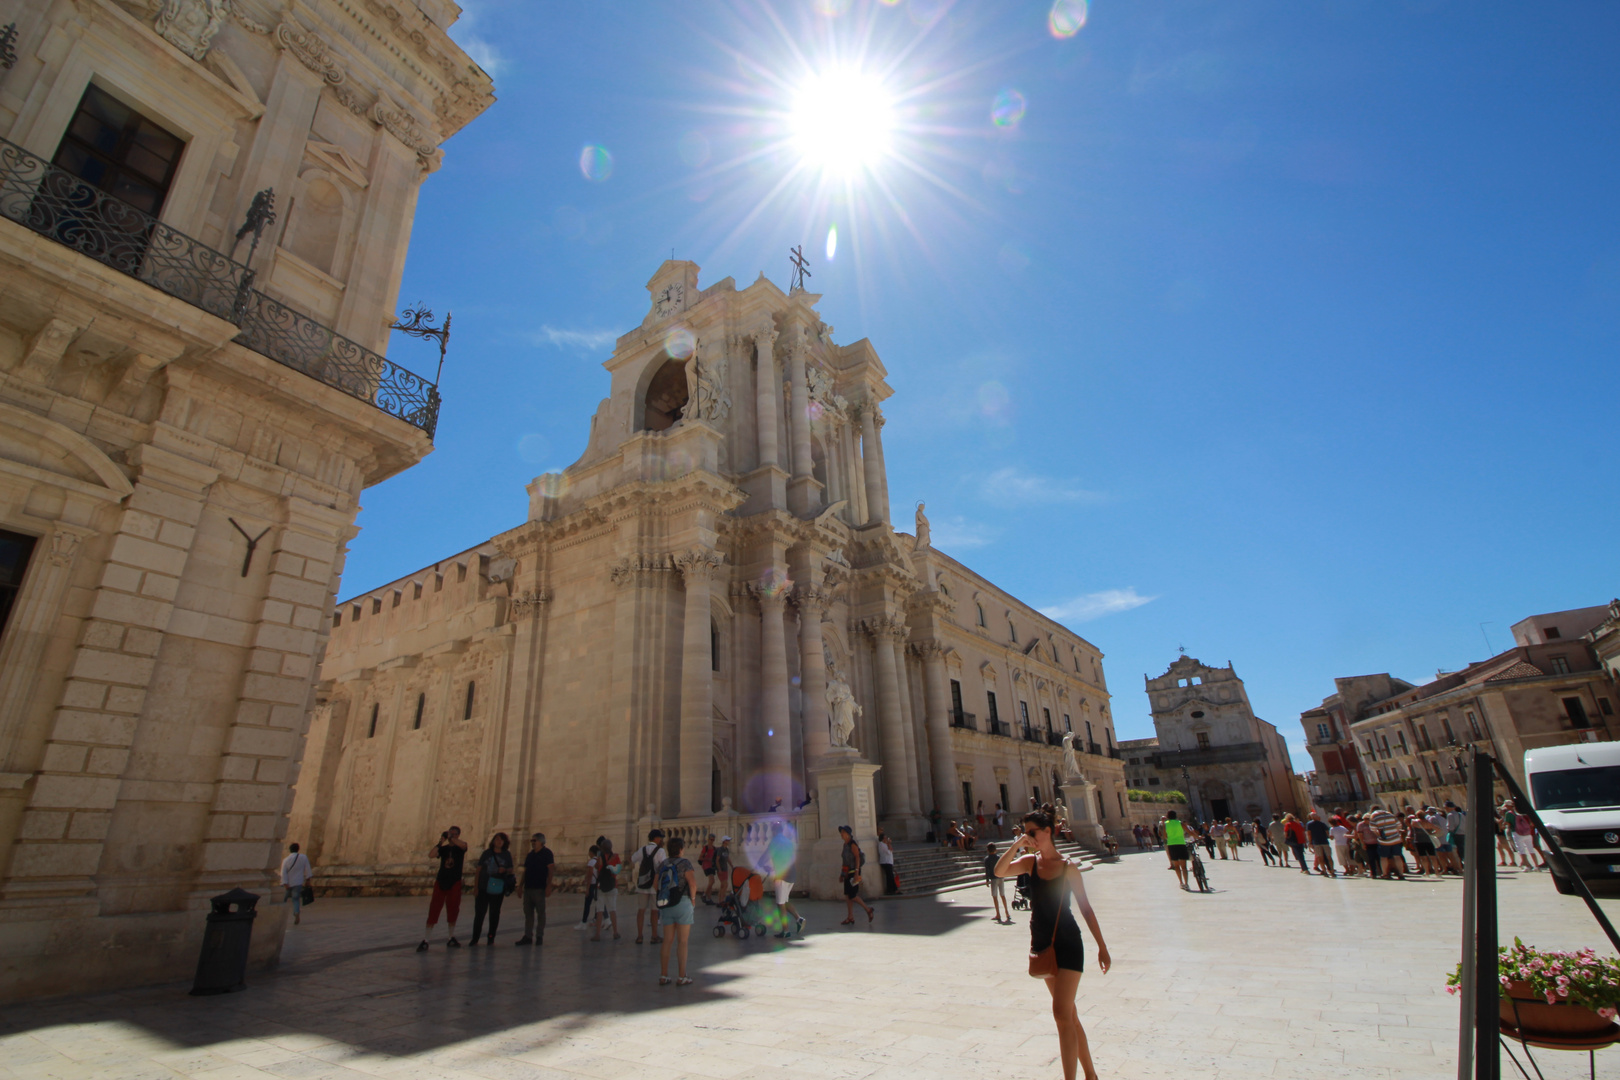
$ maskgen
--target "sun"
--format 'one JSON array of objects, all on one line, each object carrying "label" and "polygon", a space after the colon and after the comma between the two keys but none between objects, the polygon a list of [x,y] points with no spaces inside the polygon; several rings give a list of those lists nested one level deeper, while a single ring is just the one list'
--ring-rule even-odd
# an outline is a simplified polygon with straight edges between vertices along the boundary
[{"label": "sun", "polygon": [[811,76],[795,90],[789,115],[793,141],[805,164],[844,177],[875,169],[891,151],[895,125],[895,99],[876,76],[856,70],[832,69]]}]

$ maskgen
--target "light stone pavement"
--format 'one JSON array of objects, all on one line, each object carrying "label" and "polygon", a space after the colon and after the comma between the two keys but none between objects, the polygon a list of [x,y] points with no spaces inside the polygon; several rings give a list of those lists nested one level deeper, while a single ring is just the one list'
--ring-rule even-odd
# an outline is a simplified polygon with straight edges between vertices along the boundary
[{"label": "light stone pavement", "polygon": [[[369,1077],[517,1080],[769,1077],[773,1080],[1058,1077],[1057,1046],[1044,987],[1025,975],[1026,916],[1010,928],[993,924],[983,889],[942,897],[881,903],[874,927],[838,928],[842,905],[804,903],[809,935],[789,943],[712,939],[713,909],[702,910],[692,938],[694,987],[656,986],[657,952],[632,940],[594,944],[572,926],[581,898],[555,895],[544,949],[513,948],[522,920],[507,918],[495,949],[414,952],[426,898],[321,900],[290,935],[280,971],[255,977],[244,994],[192,999],[180,985],[0,1009],[0,1077],[118,1080],[364,1080]],[[1179,893],[1159,854],[1132,854],[1085,876],[1117,966],[1106,976],[1091,970],[1092,944],[1078,1002],[1102,1076],[1137,1078],[1435,1078],[1454,1075],[1457,1007],[1442,985],[1458,951],[1461,882],[1328,881],[1261,865],[1213,861],[1213,895]],[[1500,891],[1503,934],[1550,947],[1603,946],[1601,932],[1577,899],[1556,896],[1545,874],[1503,873]],[[1549,1078],[1586,1076],[1585,1055],[1540,1053]],[[1599,1075],[1620,1076],[1620,1048],[1599,1056]]]}]

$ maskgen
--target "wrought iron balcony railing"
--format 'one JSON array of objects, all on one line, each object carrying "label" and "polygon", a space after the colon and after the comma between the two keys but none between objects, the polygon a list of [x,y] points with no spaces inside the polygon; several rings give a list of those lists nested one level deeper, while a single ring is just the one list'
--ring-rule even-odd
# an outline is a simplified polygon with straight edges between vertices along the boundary
[{"label": "wrought iron balcony railing", "polygon": [[1064,733],[1048,730],[1045,733],[1045,739],[1048,745],[1057,746],[1061,746],[1063,742]]},{"label": "wrought iron balcony railing", "polygon": [[960,711],[956,711],[950,714],[950,723],[952,727],[978,731],[976,714]]},{"label": "wrought iron balcony railing", "polygon": [[1413,792],[1420,791],[1422,785],[1418,779],[1402,779],[1377,782],[1373,785],[1375,792],[1385,793],[1409,791]]},{"label": "wrought iron balcony railing", "polygon": [[1012,729],[1009,722],[992,719],[987,721],[988,729],[989,734],[1005,737],[1012,737]]},{"label": "wrought iron balcony railing", "polygon": [[0,216],[241,328],[236,343],[368,403],[434,436],[441,401],[435,385],[251,287],[254,274],[245,266],[0,137]]},{"label": "wrought iron balcony railing", "polygon": [[1102,756],[1102,749],[1101,745],[1093,741],[1088,740],[1085,746],[1086,752],[1092,755]]},{"label": "wrought iron balcony railing", "polygon": [[1152,760],[1157,767],[1164,769],[1191,767],[1265,760],[1267,756],[1264,744],[1256,742],[1198,748],[1187,750],[1161,751],[1153,756]]}]

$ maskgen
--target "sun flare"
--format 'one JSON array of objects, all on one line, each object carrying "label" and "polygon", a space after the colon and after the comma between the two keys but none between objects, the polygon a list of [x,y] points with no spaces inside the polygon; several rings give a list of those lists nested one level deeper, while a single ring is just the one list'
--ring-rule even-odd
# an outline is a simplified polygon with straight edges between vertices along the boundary
[{"label": "sun flare", "polygon": [[895,125],[894,99],[877,77],[859,71],[835,69],[812,76],[795,93],[790,115],[794,141],[806,164],[826,172],[847,176],[876,168],[891,149]]}]

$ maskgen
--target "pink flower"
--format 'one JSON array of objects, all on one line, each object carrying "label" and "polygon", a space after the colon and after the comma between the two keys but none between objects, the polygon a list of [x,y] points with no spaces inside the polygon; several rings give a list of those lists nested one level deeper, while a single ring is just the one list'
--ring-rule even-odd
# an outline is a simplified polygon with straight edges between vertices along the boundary
[{"label": "pink flower", "polygon": [[1549,991],[1545,994],[1547,1004],[1552,1005],[1557,1003],[1557,997],[1553,992]]},{"label": "pink flower", "polygon": [[1617,1013],[1617,1009],[1613,1007],[1602,1007],[1597,1010],[1600,1017],[1611,1020],[1615,1019]]}]

